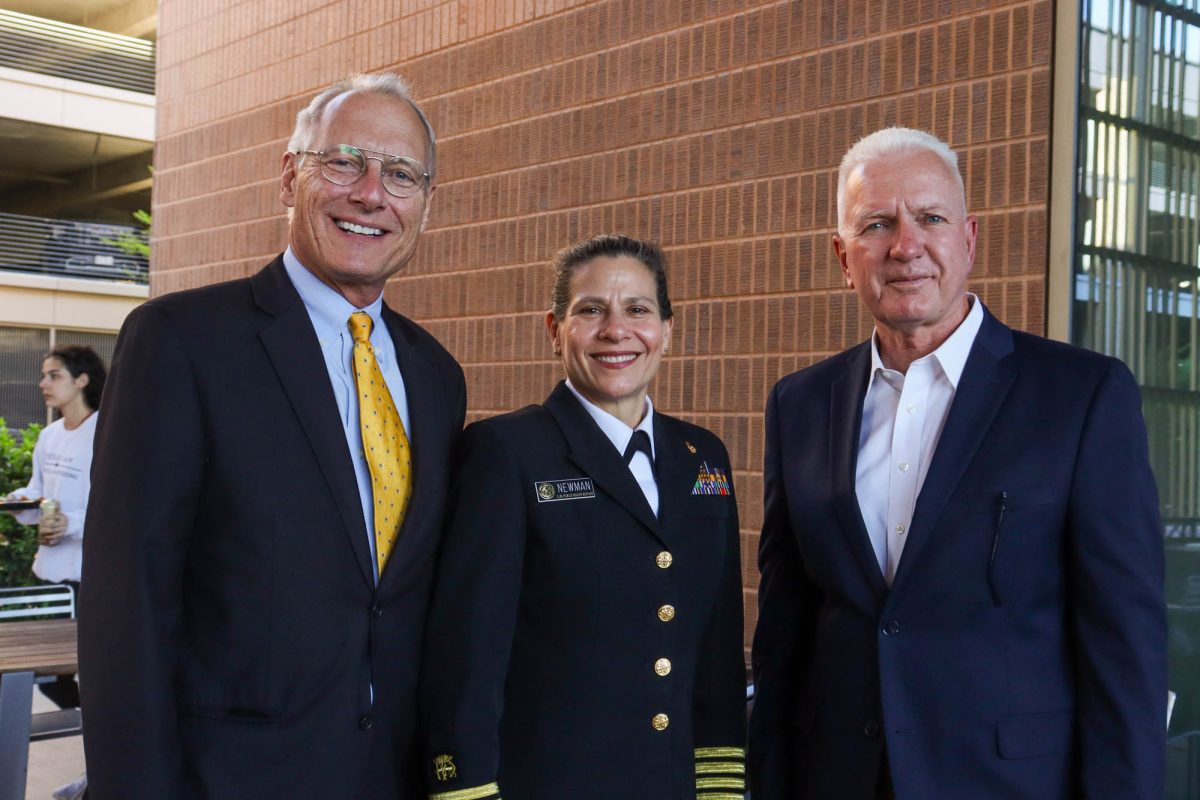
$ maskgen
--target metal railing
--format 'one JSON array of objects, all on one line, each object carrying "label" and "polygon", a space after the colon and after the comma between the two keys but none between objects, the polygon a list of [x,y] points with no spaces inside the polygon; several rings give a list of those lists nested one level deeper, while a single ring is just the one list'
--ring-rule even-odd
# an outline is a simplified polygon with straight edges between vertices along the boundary
[{"label": "metal railing", "polygon": [[77,277],[127,281],[144,284],[148,282],[148,260],[141,256],[128,254],[112,243],[123,235],[144,236],[136,227],[42,218],[0,212],[0,269],[50,274],[61,277]]},{"label": "metal railing", "polygon": [[0,66],[147,94],[155,93],[155,44],[147,40],[106,32],[0,9]]}]

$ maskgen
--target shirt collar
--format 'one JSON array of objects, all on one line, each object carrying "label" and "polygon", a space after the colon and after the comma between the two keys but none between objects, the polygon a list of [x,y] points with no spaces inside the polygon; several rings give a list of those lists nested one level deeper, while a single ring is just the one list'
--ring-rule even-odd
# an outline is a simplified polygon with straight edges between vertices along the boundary
[{"label": "shirt collar", "polygon": [[[971,293],[966,293],[970,303],[968,315],[949,337],[934,351],[913,363],[932,359],[939,365],[952,387],[956,389],[974,341],[983,322],[983,307],[977,296]],[[871,371],[868,386],[868,391],[875,379],[882,371],[892,372],[883,363],[879,353],[877,335],[874,331],[870,339],[871,351]]]},{"label": "shirt collar", "polygon": [[347,322],[351,314],[357,311],[366,311],[373,321],[372,334],[381,328],[382,293],[374,302],[361,309],[355,307],[339,293],[323,282],[301,263],[289,246],[283,255],[283,263],[288,276],[301,298],[315,325],[323,330],[319,332],[319,336],[334,332],[348,332]]},{"label": "shirt collar", "polygon": [[631,428],[621,420],[600,408],[586,398],[572,385],[571,381],[567,378],[566,385],[621,454],[625,452],[635,430],[644,430],[649,437],[653,456],[654,447],[653,418],[654,414],[652,402],[648,394],[645,401],[646,409],[644,417],[635,428]]}]

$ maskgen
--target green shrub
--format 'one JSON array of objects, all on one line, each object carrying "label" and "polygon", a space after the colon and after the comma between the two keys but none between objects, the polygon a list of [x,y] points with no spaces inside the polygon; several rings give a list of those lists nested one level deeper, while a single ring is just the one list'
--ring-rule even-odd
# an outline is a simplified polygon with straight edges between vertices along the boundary
[{"label": "green shrub", "polygon": [[[17,586],[32,585],[39,582],[31,571],[33,558],[37,548],[36,531],[34,527],[19,524],[12,515],[0,512],[0,586]],[[3,418],[0,418],[0,495],[5,495],[28,484],[32,469],[32,453],[42,426],[32,424],[22,431],[10,432]]]}]

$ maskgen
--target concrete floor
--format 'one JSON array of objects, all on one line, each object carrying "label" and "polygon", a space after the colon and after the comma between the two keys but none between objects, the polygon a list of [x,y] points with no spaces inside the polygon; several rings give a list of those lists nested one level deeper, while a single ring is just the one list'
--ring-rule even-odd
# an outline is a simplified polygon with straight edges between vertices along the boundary
[{"label": "concrete floor", "polygon": [[[50,800],[53,791],[66,784],[73,782],[84,773],[83,743],[81,735],[30,743],[30,748],[26,795],[26,800]],[[56,710],[56,706],[48,700],[35,687],[33,705],[33,713]]]}]

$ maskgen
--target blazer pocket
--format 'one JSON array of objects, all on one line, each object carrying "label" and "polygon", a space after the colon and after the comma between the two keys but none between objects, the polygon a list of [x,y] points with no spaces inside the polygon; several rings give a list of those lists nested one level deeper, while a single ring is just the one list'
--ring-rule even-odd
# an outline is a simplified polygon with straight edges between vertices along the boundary
[{"label": "blazer pocket", "polygon": [[1074,711],[1066,711],[1006,717],[1000,718],[997,723],[997,742],[1000,755],[1007,759],[1017,759],[1066,754],[1071,748],[1074,736]]},{"label": "blazer pocket", "polygon": [[685,515],[691,517],[726,518],[730,515],[730,507],[734,501],[731,496],[704,495],[696,495],[689,498],[685,504]]},{"label": "blazer pocket", "polygon": [[182,716],[198,717],[248,723],[276,723],[279,719],[279,713],[271,710],[246,707],[222,707],[200,706],[181,704],[178,708],[178,713]]},{"label": "blazer pocket", "polygon": [[1048,485],[1034,487],[998,488],[992,490],[967,492],[961,496],[968,512],[996,513],[1003,494],[1006,511],[1010,513],[1023,509],[1053,503],[1060,494],[1056,487]]}]

